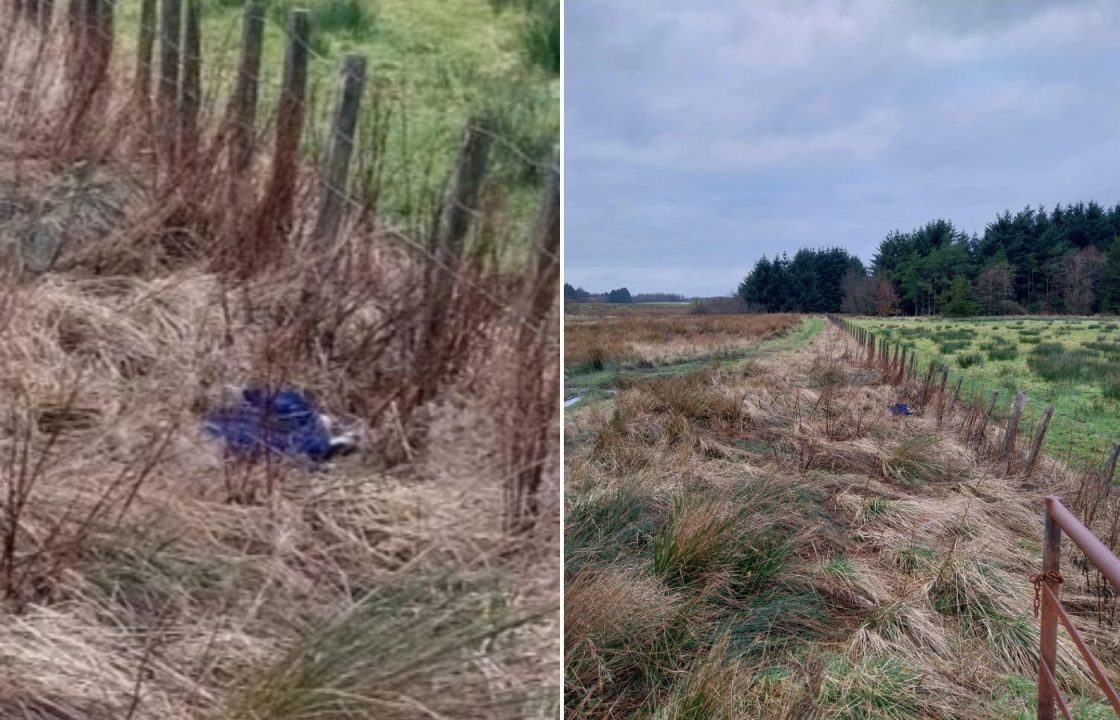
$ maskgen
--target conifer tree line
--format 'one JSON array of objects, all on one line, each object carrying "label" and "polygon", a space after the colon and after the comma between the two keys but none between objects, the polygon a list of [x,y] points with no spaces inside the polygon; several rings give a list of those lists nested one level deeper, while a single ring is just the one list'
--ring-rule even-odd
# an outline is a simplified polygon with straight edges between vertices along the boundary
[{"label": "conifer tree line", "polygon": [[1041,313],[1071,314],[1120,313],[1120,204],[1108,209],[1093,202],[1024,209],[1014,214],[1006,210],[987,225],[982,237],[961,232],[949,220],[937,219],[909,232],[894,231],[881,241],[869,267],[841,248],[799,250],[791,259],[785,253],[772,259],[762,257],[739,286],[738,293],[750,307],[761,311],[828,312],[887,315],[943,315],[954,316]]}]

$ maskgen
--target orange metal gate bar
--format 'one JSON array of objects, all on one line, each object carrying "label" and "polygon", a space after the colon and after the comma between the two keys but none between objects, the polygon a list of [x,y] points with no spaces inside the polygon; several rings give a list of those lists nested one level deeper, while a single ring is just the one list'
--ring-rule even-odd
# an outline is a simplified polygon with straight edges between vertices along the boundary
[{"label": "orange metal gate bar", "polygon": [[1120,591],[1120,560],[1054,496],[1048,496],[1045,501],[1043,560],[1043,572],[1032,579],[1039,588],[1041,628],[1037,719],[1042,720],[1054,720],[1055,704],[1067,720],[1073,720],[1070,712],[1060,693],[1055,677],[1057,638],[1057,626],[1060,621],[1070,635],[1079,651],[1088,664],[1097,683],[1103,690],[1116,713],[1120,716],[1120,697],[1109,681],[1099,662],[1085,643],[1060,603],[1058,595],[1058,586],[1061,582],[1059,571],[1060,541],[1063,530],[1086,557],[1116,589]]}]

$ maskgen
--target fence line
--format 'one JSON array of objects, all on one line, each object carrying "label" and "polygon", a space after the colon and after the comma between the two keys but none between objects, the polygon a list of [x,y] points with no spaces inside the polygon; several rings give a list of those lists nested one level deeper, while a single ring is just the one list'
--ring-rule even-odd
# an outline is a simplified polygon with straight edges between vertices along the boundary
[{"label": "fence line", "polygon": [[[201,65],[198,55],[198,0],[160,0],[157,22],[156,0],[144,0],[139,20],[139,43],[134,74],[135,99],[143,111],[149,111],[154,48],[158,39],[160,58],[155,107],[158,156],[162,157],[167,175],[173,177],[188,161],[190,142],[196,135]],[[294,10],[288,27],[281,28],[288,45],[286,65],[296,63],[280,94],[279,126],[272,171],[273,182],[263,202],[268,204],[270,221],[275,221],[283,234],[289,229],[283,221],[293,210],[295,173],[291,161],[300,145],[306,107],[307,60],[335,64],[310,46],[306,11]],[[247,170],[257,144],[255,122],[261,77],[260,54],[264,24],[263,2],[252,0],[245,6],[241,56],[225,122],[231,127],[224,142],[232,180]],[[327,170],[319,180],[322,195],[312,237],[324,243],[337,239],[346,209],[360,214],[370,209],[347,190],[357,114],[338,109],[330,126]],[[516,322],[537,331],[547,319],[541,316],[525,317],[516,307],[462,274],[456,260],[462,253],[441,251],[438,242],[423,243],[397,230],[385,235],[409,246],[433,267],[502,309]],[[476,191],[467,195],[447,192],[437,229],[442,240],[461,243],[479,215],[477,190],[487,173],[487,161],[470,172],[477,175]],[[463,137],[492,139],[525,162],[558,174],[557,164],[534,160],[514,142],[493,131],[482,118],[470,119]],[[365,87],[364,61],[361,57],[362,77],[357,77],[359,56],[347,57],[340,82],[351,103],[359,103]],[[112,39],[98,23],[79,18],[68,29],[112,48]],[[538,231],[533,239],[537,252],[558,257]],[[116,0],[87,0],[83,5],[108,13]],[[45,22],[26,23],[25,32],[47,33],[50,19]],[[27,5],[16,5],[15,23],[27,17]],[[450,231],[440,226],[451,221],[457,227]],[[460,162],[473,160],[460,154]],[[453,175],[462,177],[462,166]]]},{"label": "fence line", "polygon": [[[1050,404],[1046,406],[1036,425],[1029,430],[1030,450],[1025,459],[1013,452],[1021,431],[1021,420],[1027,406],[1027,394],[1020,392],[1014,398],[998,452],[993,454],[1007,460],[1009,472],[1018,463],[1026,476],[1030,476],[1035,469],[1045,437],[1050,427],[1054,409]],[[866,355],[865,364],[878,366],[890,377],[893,385],[900,385],[903,370],[899,355],[905,358],[907,346],[899,341],[892,341],[846,319],[829,314],[829,321],[854,339]],[[983,412],[968,424],[969,434],[978,445],[987,443],[987,426],[995,415],[999,390],[992,393],[986,407],[980,406]],[[1107,458],[1098,457],[1095,465],[1103,485],[1110,486],[1115,476],[1116,461],[1112,459],[1120,456],[1120,443],[1105,443],[1109,449]],[[938,403],[946,403],[944,395],[950,372],[949,365],[943,364],[940,369],[944,380],[937,391]],[[949,407],[951,412],[959,402],[965,378],[963,374],[958,377]],[[929,364],[929,375],[936,371],[937,363],[931,360]],[[982,389],[978,382],[972,385],[974,394]],[[916,350],[910,349],[910,363],[914,361]],[[922,397],[923,405],[927,399]]]},{"label": "fence line", "polygon": [[[1087,561],[1120,592],[1120,559],[1065,507],[1057,497],[1051,496],[1045,500],[1043,559],[1042,572],[1030,577],[1036,593],[1036,613],[1040,618],[1039,664],[1037,682],[1037,717],[1041,720],[1054,720],[1056,708],[1067,719],[1072,717],[1057,682],[1057,628],[1059,622],[1065,627],[1113,709],[1120,717],[1120,697],[1109,681],[1107,673],[1082,638],[1059,600],[1061,578],[1059,564],[1062,529],[1084,554]],[[1022,413],[1027,400],[1025,392],[1017,393],[1001,435],[996,425],[996,444],[989,443],[988,428],[999,393],[993,390],[986,406],[975,399],[957,427],[968,443],[1006,465],[1008,472],[1019,472],[1025,478],[1030,477],[1035,470],[1054,411],[1052,404],[1047,406],[1031,440],[1025,460],[1016,451]],[[889,340],[843,318],[829,314],[828,321],[857,342],[865,366],[878,368],[894,386],[913,383],[912,373],[903,381],[906,353],[895,340],[893,351]],[[941,366],[941,380],[936,386],[931,383],[936,365],[932,360],[920,393],[908,388],[924,407],[936,401],[939,427],[948,401],[951,414],[959,401],[963,375],[958,378],[950,399],[947,394],[949,367]],[[1084,484],[1078,494],[1078,501],[1088,508],[1088,524],[1094,519],[1100,502],[1109,498],[1120,451],[1120,444],[1113,444],[1100,472],[1094,499],[1082,496],[1086,491]],[[916,353],[912,350],[909,355],[911,367]]]}]

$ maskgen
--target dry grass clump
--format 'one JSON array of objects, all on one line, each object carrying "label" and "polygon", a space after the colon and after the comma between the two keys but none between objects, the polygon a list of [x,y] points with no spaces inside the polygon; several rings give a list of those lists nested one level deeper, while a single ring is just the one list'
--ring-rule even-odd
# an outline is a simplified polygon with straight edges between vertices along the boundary
[{"label": "dry grass clump", "polygon": [[[583,409],[571,420],[568,449],[567,578],[580,589],[579,602],[567,601],[567,622],[582,628],[580,616],[587,612],[599,627],[618,627],[632,618],[596,591],[622,581],[643,593],[630,601],[638,627],[628,630],[630,653],[613,655],[617,664],[582,648],[567,656],[567,710],[576,718],[642,717],[915,718],[1007,717],[1029,712],[1036,671],[1038,632],[1027,576],[1040,566],[1038,507],[1048,488],[1027,484],[953,436],[953,428],[967,421],[965,409],[938,419],[934,412],[895,418],[886,409],[913,388],[892,386],[844,365],[841,338],[834,334],[741,372],[703,370],[662,383],[637,383],[621,391],[609,409]],[[1116,657],[1110,621],[1100,624],[1091,577],[1074,589],[1068,572],[1063,591],[1069,609],[1078,612],[1080,629],[1106,663]],[[1067,638],[1061,641],[1060,678],[1071,702],[1091,713],[1101,707],[1086,681],[1085,669]],[[714,411],[720,398],[733,399],[735,412]],[[1034,477],[1053,482],[1050,463]]]},{"label": "dry grass clump", "polygon": [[715,356],[731,356],[744,352],[758,343],[790,329],[801,321],[798,315],[750,315],[602,318],[587,320],[581,317],[568,318],[565,325],[565,365],[568,372],[598,371],[613,366],[633,367],[653,366]]}]

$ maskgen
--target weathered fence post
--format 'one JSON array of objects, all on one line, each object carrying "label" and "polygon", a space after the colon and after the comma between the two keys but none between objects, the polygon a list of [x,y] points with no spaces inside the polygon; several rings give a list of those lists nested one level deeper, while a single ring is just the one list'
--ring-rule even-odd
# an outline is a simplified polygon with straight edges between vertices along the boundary
[{"label": "weathered fence post", "polygon": [[445,203],[438,228],[437,247],[442,251],[449,254],[451,260],[457,261],[477,207],[483,179],[487,167],[492,137],[485,122],[475,117],[470,122],[465,134],[451,191]]},{"label": "weathered fence post", "polygon": [[278,107],[275,146],[269,187],[264,200],[262,221],[268,225],[261,227],[257,237],[269,247],[278,235],[284,235],[290,231],[298,168],[298,153],[305,120],[310,30],[310,16],[307,10],[300,9],[292,11],[289,22],[289,39],[285,61],[281,96]]},{"label": "weathered fence post", "polygon": [[997,399],[999,392],[998,390],[992,392],[990,401],[981,421],[979,428],[976,434],[977,442],[982,443],[985,438],[986,427],[992,415]]},{"label": "weathered fence post", "polygon": [[915,353],[912,351],[907,372],[908,377],[911,381],[915,379],[914,364],[915,366]]},{"label": "weathered fence post", "polygon": [[1025,474],[1028,478],[1032,473],[1035,466],[1054,410],[1054,406],[1048,406],[1044,411],[1039,428],[1033,440],[1028,459]]},{"label": "weathered fence post", "polygon": [[357,54],[347,56],[343,62],[339,100],[332,126],[330,147],[327,166],[323,183],[323,190],[314,237],[320,240],[329,240],[335,236],[344,216],[347,197],[350,162],[354,144],[354,137],[366,74],[366,57]]},{"label": "weathered fence post", "polygon": [[[1039,720],[1053,720],[1055,699],[1050,682],[1056,669],[1057,641],[1057,611],[1050,597],[1050,593],[1041,592],[1040,604],[1041,626],[1038,690],[1038,701],[1037,716]],[[1060,590],[1059,582],[1061,529],[1051,515],[1052,499],[1048,497],[1045,502],[1042,580],[1056,599]]]},{"label": "weathered fence post", "polygon": [[898,370],[894,380],[895,384],[902,383],[905,379],[905,369],[908,347],[903,345],[901,349],[898,366]]},{"label": "weathered fence post", "polygon": [[233,96],[231,100],[229,115],[229,165],[231,177],[235,179],[248,167],[252,159],[254,148],[254,137],[259,87],[259,79],[265,15],[262,0],[249,0],[244,11],[242,46]]},{"label": "weathered fence post", "polygon": [[934,363],[931,361],[929,365],[922,392],[922,404],[924,405],[928,403],[930,394],[932,390],[932,380],[935,367]]},{"label": "weathered fence post", "polygon": [[954,409],[953,408],[959,401],[963,380],[963,376],[959,376],[957,381],[951,403],[950,404],[950,409]]},{"label": "weathered fence post", "polygon": [[135,77],[135,94],[146,113],[150,109],[151,87],[153,60],[153,52],[156,29],[156,0],[142,0],[139,31],[137,43],[137,51]]},{"label": "weathered fence post", "polygon": [[183,29],[183,43],[181,51],[181,66],[182,70],[179,100],[179,134],[178,147],[181,156],[188,156],[194,153],[198,140],[198,116],[201,98],[201,79],[200,4],[201,0],[185,0],[185,25]]},{"label": "weathered fence post", "polygon": [[1003,443],[1001,450],[1001,457],[1009,457],[1013,451],[1018,432],[1021,415],[1026,399],[1025,393],[1021,391],[1016,394],[1009,418],[1006,425]]},{"label": "weathered fence post", "polygon": [[1120,457],[1120,444],[1114,444],[1111,449],[1110,453],[1102,474],[1102,483],[1106,489],[1106,494],[1110,494],[1117,465],[1118,457]]},{"label": "weathered fence post", "polygon": [[178,105],[181,49],[180,45],[182,8],[180,0],[162,0],[160,11],[160,69],[158,101],[160,148],[171,167],[176,159],[176,140],[177,126],[175,114]]}]

